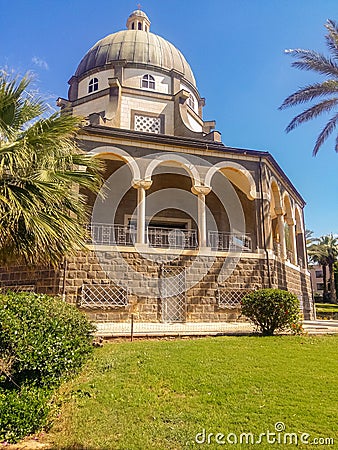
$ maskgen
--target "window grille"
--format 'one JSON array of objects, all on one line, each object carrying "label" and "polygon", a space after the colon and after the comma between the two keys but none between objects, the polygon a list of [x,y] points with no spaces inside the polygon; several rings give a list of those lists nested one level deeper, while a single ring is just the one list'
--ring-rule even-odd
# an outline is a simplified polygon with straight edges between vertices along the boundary
[{"label": "window grille", "polygon": [[84,284],[82,287],[80,302],[79,306],[83,308],[94,309],[109,309],[117,307],[124,307],[128,305],[128,294],[127,290],[123,288],[116,285],[108,284],[94,285]]},{"label": "window grille", "polygon": [[98,90],[98,79],[96,78],[94,78],[90,80],[88,88],[88,93],[91,93]]},{"label": "window grille", "polygon": [[153,117],[135,114],[135,122],[134,127],[136,131],[140,131],[145,132],[158,134],[161,133],[161,118],[159,117]]},{"label": "window grille", "polygon": [[195,102],[194,98],[190,93],[188,100],[188,105],[193,111],[195,108]]},{"label": "window grille", "polygon": [[148,74],[147,74],[143,76],[141,86],[142,88],[153,89],[154,91],[155,87],[155,79],[152,75]]},{"label": "window grille", "polygon": [[241,306],[241,301],[245,295],[249,294],[252,290],[241,289],[235,290],[220,288],[217,292],[217,302],[219,307],[222,308],[226,308],[231,309],[240,308]]},{"label": "window grille", "polygon": [[23,292],[32,292],[32,293],[36,291],[36,287],[35,284],[27,284],[25,285],[8,285],[0,286],[0,291],[3,292],[11,291],[16,293]]}]

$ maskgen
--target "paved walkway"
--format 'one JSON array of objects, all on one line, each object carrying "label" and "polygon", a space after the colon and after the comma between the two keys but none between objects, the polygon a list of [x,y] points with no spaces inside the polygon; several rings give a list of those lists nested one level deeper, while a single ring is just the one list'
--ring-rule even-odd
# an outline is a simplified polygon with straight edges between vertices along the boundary
[{"label": "paved walkway", "polygon": [[[194,336],[217,335],[223,334],[228,335],[236,335],[249,334],[254,331],[254,327],[249,323],[231,323],[227,322],[199,323],[145,323],[135,322],[133,326],[133,335],[137,337],[176,336]],[[106,323],[97,323],[97,335],[104,337],[130,337],[132,330],[131,322],[115,323],[110,322]],[[304,321],[304,328],[307,333],[312,334],[338,334],[338,321]]]}]

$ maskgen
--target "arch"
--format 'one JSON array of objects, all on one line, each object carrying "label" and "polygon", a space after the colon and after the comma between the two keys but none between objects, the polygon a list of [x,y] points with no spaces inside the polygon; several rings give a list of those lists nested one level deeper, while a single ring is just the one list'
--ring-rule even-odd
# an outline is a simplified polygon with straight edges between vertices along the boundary
[{"label": "arch", "polygon": [[201,181],[199,173],[195,166],[188,160],[181,155],[169,153],[161,154],[157,159],[151,161],[148,165],[145,172],[145,179],[150,181],[154,171],[160,164],[167,163],[173,163],[176,165],[178,165],[187,171],[192,180],[192,184],[199,186],[201,185]]},{"label": "arch", "polygon": [[256,184],[250,172],[241,165],[237,163],[224,161],[216,164],[209,169],[206,175],[205,180],[205,186],[211,186],[212,178],[217,171],[220,171],[225,174],[228,179],[243,192],[244,192],[250,201],[257,198]]},{"label": "arch", "polygon": [[116,147],[108,146],[100,146],[102,147],[97,147],[89,152],[88,154],[97,157],[104,157],[114,156],[124,161],[129,167],[131,171],[134,180],[136,181],[141,179],[140,169],[137,163],[134,158],[125,151]]},{"label": "arch", "polygon": [[286,192],[284,192],[283,195],[283,209],[285,212],[286,220],[289,221],[294,221],[294,216],[291,204],[291,202],[289,194]]},{"label": "arch", "polygon": [[90,93],[94,92],[98,90],[99,82],[98,83],[98,78],[94,77],[89,81],[88,88],[88,93]]},{"label": "arch", "polygon": [[302,213],[300,207],[297,205],[296,204],[295,211],[295,217],[296,229],[296,233],[301,234],[305,233],[304,232],[304,229],[302,217]]},{"label": "arch", "polygon": [[270,212],[273,219],[276,215],[276,210],[280,211],[283,209],[282,206],[282,199],[279,187],[277,181],[273,176],[270,180],[270,194],[271,192],[270,199]]}]

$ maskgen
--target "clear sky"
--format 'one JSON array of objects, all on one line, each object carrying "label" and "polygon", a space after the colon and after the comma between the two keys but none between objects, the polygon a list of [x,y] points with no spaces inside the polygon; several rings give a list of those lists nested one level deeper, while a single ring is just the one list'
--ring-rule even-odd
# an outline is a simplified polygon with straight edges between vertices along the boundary
[{"label": "clear sky", "polygon": [[[224,143],[230,146],[270,151],[307,202],[305,212],[307,228],[312,229],[316,236],[338,231],[338,155],[334,151],[334,138],[330,139],[315,158],[311,157],[314,141],[326,120],[318,119],[286,135],[284,130],[291,118],[302,109],[279,111],[278,107],[287,96],[298,88],[316,80],[313,74],[291,68],[291,57],[283,53],[286,48],[303,48],[324,51],[324,23],[328,18],[338,20],[338,0],[171,0],[145,0],[140,4],[151,20],[151,31],[164,37],[181,50],[192,67],[200,93],[207,99],[203,118],[210,120],[215,119]],[[126,18],[137,6],[138,1],[124,0],[67,0],[0,0],[0,67],[6,67],[22,74],[31,69],[36,75],[35,85],[53,106],[57,97],[67,97],[67,81],[75,71],[78,63],[90,47],[106,35],[125,28]]]}]

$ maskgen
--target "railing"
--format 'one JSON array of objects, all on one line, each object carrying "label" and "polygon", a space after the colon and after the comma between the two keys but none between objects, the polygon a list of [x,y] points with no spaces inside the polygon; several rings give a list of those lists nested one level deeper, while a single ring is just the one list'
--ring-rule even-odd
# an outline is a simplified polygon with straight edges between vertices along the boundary
[{"label": "railing", "polygon": [[252,241],[250,235],[246,233],[240,233],[220,232],[216,231],[209,231],[208,236],[208,246],[213,250],[225,251],[236,252],[252,252]]},{"label": "railing", "polygon": [[[193,249],[198,248],[198,243],[197,230],[156,227],[148,226],[146,232],[146,241],[150,247],[185,249]],[[136,239],[136,228],[131,226],[117,225],[98,223],[93,223],[87,226],[91,236],[91,243],[98,245],[109,245],[134,246]],[[213,250],[219,251],[242,252],[252,252],[252,242],[249,234],[209,231],[208,236],[207,245]]]},{"label": "railing", "polygon": [[104,245],[112,245],[133,246],[136,239],[136,229],[132,227],[120,225],[115,225],[98,223],[92,224],[88,225],[88,229],[91,235],[91,241],[93,244]]},{"label": "railing", "polygon": [[148,227],[147,232],[147,241],[149,245],[153,247],[168,248],[174,248],[185,249],[183,248],[193,249],[198,247],[197,233],[196,230],[192,230],[169,228],[152,227]]}]

